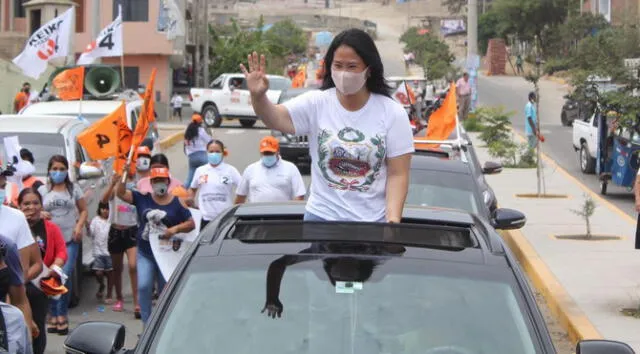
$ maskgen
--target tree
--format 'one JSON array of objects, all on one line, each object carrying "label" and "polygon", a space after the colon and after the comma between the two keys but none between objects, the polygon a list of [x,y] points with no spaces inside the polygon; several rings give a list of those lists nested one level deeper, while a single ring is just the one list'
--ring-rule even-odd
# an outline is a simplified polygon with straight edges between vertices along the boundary
[{"label": "tree", "polygon": [[586,234],[584,235],[586,239],[591,239],[592,235],[590,219],[593,215],[595,211],[596,205],[594,201],[591,196],[585,194],[585,199],[582,205],[580,210],[570,210],[574,213],[584,219],[586,226]]},{"label": "tree", "polygon": [[499,14],[494,11],[489,11],[479,16],[478,24],[478,46],[481,54],[486,54],[488,47],[488,43],[490,39],[497,38],[504,38],[500,24],[500,18]]},{"label": "tree", "polygon": [[265,34],[265,39],[271,42],[273,53],[281,56],[285,56],[291,54],[302,54],[306,51],[308,43],[307,37],[302,29],[296,23],[289,19],[288,19],[275,23]]},{"label": "tree", "polygon": [[431,80],[436,80],[450,75],[454,70],[452,64],[455,59],[454,55],[452,54],[448,45],[437,37],[429,33],[420,34],[418,27],[411,27],[401,35],[400,42],[405,43],[405,50],[415,53],[416,61],[423,68],[426,76]]},{"label": "tree", "polygon": [[[213,58],[210,70],[214,78],[223,73],[238,72],[240,63],[246,63],[247,55],[254,51],[265,54],[268,58],[267,65],[268,73],[281,75],[284,68],[284,56],[293,51],[304,51],[306,47],[306,39],[302,48],[298,30],[289,24],[275,24],[272,28],[265,32],[261,30],[265,25],[262,16],[254,30],[244,30],[240,28],[236,21],[232,20],[231,25],[212,28],[212,54]],[[287,48],[283,46],[292,46]]]}]

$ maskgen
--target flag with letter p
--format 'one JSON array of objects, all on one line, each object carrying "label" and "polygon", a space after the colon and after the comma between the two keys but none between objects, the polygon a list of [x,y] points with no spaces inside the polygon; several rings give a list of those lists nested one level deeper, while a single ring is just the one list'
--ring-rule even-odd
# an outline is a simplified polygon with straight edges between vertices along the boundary
[{"label": "flag with letter p", "polygon": [[46,71],[49,60],[67,56],[70,51],[70,38],[72,34],[72,26],[75,15],[75,7],[73,6],[61,15],[46,23],[32,34],[27,41],[24,50],[16,57],[11,61],[22,70],[23,74],[32,78],[38,79],[42,73]]},{"label": "flag with letter p", "polygon": [[103,57],[115,57],[123,55],[123,36],[122,15],[121,6],[119,6],[119,13],[115,20],[101,31],[93,42],[89,44],[79,58],[77,62],[78,65],[85,65],[92,64],[97,59]]}]

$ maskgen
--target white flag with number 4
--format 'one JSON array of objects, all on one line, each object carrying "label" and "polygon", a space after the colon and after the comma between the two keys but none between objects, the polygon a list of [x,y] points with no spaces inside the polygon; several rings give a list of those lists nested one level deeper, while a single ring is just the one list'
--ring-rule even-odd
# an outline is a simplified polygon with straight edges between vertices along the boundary
[{"label": "white flag with number 4", "polygon": [[95,41],[88,45],[77,61],[77,65],[83,65],[92,64],[97,59],[103,57],[114,57],[123,55],[123,30],[121,5],[119,8],[119,14],[115,20],[101,31]]}]

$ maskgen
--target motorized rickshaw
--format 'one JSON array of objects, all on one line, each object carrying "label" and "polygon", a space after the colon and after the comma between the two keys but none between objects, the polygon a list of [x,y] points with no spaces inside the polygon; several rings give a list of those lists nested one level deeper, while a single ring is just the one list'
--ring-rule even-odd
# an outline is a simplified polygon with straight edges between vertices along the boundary
[{"label": "motorized rickshaw", "polygon": [[640,117],[636,119],[636,123],[632,125],[624,124],[620,124],[620,115],[613,113],[598,113],[598,145],[596,165],[596,172],[600,179],[600,191],[604,196],[607,192],[607,187],[609,183],[623,187],[631,191],[640,165],[639,157],[640,151]]}]

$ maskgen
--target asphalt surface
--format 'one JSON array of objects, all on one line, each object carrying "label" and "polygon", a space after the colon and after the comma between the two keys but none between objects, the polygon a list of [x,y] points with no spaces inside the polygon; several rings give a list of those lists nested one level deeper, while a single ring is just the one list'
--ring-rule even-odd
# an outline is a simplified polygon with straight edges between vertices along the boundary
[{"label": "asphalt surface", "polygon": [[[579,166],[578,155],[573,148],[572,139],[572,127],[562,126],[560,119],[561,109],[564,102],[563,95],[568,92],[568,87],[543,78],[540,82],[540,112],[541,132],[546,141],[542,145],[543,152],[555,161],[564,169],[594,192],[600,194],[600,186],[596,175],[588,175],[582,173]],[[527,102],[528,93],[533,90],[533,85],[521,77],[507,76],[480,76],[478,82],[479,101],[481,105],[490,106],[503,106],[505,110],[514,112],[512,119],[514,129],[524,136],[524,108]],[[606,199],[634,218],[638,215],[635,210],[633,193],[625,188],[609,184]],[[545,166],[544,175],[559,173],[553,166]],[[523,186],[523,193],[536,192],[536,185]],[[561,194],[563,191],[547,190],[547,193],[556,194]]]}]

